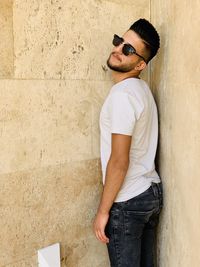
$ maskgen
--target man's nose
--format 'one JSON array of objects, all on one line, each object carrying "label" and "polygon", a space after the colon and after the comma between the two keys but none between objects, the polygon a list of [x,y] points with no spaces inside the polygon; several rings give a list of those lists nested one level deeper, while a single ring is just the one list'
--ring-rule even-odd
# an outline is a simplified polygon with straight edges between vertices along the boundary
[{"label": "man's nose", "polygon": [[117,46],[114,46],[113,48],[113,52],[123,53],[122,52],[123,43]]}]

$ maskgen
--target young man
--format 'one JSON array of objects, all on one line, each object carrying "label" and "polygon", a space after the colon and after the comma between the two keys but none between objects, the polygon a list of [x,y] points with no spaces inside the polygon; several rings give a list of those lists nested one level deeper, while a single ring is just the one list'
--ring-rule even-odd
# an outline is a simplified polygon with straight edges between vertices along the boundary
[{"label": "young man", "polygon": [[155,229],[158,223],[158,219],[162,204],[162,190],[161,181],[155,169],[154,162],[157,145],[158,130],[157,109],[151,92],[147,84],[139,78],[141,71],[145,68],[147,64],[156,54],[160,46],[159,35],[151,23],[144,19],[138,19],[122,37],[114,35],[113,42],[113,50],[108,59],[107,64],[112,71],[114,82],[115,83],[105,101],[102,108],[100,116],[101,142],[101,159],[104,187],[102,197],[94,223],[94,231],[97,238],[102,242],[107,244],[111,267],[154,267],[154,245]]}]

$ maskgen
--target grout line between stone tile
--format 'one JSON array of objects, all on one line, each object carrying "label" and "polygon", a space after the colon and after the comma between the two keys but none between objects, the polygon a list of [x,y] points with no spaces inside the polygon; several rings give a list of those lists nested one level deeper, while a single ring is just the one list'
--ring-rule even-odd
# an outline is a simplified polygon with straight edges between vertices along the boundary
[{"label": "grout line between stone tile", "polygon": [[8,77],[8,78],[3,77],[5,78],[0,78],[0,81],[7,80],[25,81],[86,81],[101,82],[112,82],[112,80],[91,79],[70,79],[72,78],[66,79],[56,79],[52,78],[51,80],[51,78],[47,79],[41,79],[37,78],[39,79],[33,78],[12,78]]}]

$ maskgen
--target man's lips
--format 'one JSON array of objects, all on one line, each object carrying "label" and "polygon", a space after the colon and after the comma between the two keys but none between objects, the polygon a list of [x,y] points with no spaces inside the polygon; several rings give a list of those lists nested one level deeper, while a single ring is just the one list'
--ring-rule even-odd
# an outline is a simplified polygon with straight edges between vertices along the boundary
[{"label": "man's lips", "polygon": [[118,55],[120,54],[118,54],[114,52],[113,51],[112,56],[113,56],[121,62],[122,61],[120,56]]}]

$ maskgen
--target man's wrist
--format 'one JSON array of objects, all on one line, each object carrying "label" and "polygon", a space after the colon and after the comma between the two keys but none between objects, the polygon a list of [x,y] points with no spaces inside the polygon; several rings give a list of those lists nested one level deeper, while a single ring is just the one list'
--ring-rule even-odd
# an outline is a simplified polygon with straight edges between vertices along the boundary
[{"label": "man's wrist", "polygon": [[99,207],[98,212],[100,214],[105,215],[103,214],[108,214],[109,213],[109,209],[103,208],[104,207]]}]

